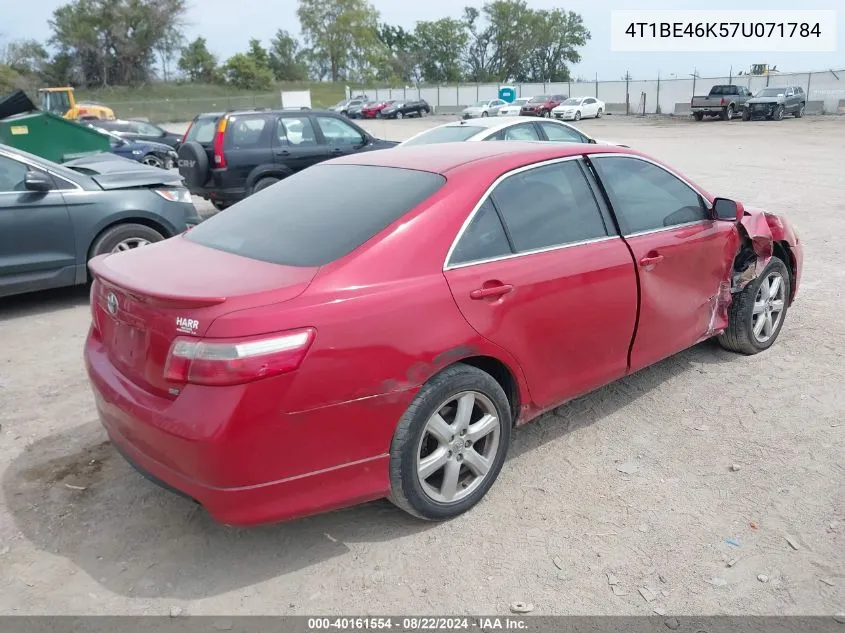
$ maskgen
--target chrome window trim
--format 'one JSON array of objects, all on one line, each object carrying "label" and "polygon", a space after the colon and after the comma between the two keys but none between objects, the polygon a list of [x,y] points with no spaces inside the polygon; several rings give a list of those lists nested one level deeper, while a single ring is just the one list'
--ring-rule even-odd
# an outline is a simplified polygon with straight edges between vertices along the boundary
[{"label": "chrome window trim", "polygon": [[[490,197],[495,188],[504,180],[512,176],[528,171],[550,165],[554,165],[573,160],[581,160],[583,155],[575,155],[550,159],[518,167],[499,176],[486,190],[469,214],[460,228],[447,253],[442,270],[446,271],[494,261],[508,259],[580,245],[620,237],[617,235],[607,236],[552,246],[490,258],[455,264],[449,264],[459,241],[483,205]],[[600,214],[600,209],[596,209]]]},{"label": "chrome window trim", "polygon": [[[71,181],[66,177],[59,174],[54,171],[26,158],[10,153],[0,149],[0,155],[9,159],[48,173],[53,177],[69,182],[74,185],[74,189],[55,189],[48,191],[51,193],[69,193],[73,192],[84,191],[84,189],[76,183]],[[0,195],[5,194],[17,194],[24,193],[27,191],[10,191],[8,192],[0,191]]]},{"label": "chrome window trim", "polygon": [[[449,264],[459,241],[482,206],[491,195],[494,189],[506,178],[529,170],[566,161],[604,157],[621,157],[634,159],[649,163],[663,170],[681,181],[700,197],[708,211],[712,211],[712,205],[701,190],[675,171],[662,165],[651,159],[634,154],[607,152],[598,152],[551,159],[516,168],[498,177],[488,188],[473,208],[460,228],[447,253],[443,267],[443,272],[454,269],[498,261],[585,244],[594,243],[622,237],[627,238],[668,231],[700,224],[708,224],[714,222],[712,218],[626,234],[615,235],[559,245],[480,260],[455,264]],[[610,212],[614,217],[616,213],[610,204]],[[601,179],[597,178],[598,182],[603,186]]]}]

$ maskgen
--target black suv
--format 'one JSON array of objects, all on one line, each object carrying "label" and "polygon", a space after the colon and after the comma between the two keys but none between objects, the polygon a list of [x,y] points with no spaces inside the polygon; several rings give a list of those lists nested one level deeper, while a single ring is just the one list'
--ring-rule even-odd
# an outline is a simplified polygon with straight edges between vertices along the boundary
[{"label": "black suv", "polygon": [[337,113],[325,111],[244,110],[221,113],[203,113],[193,119],[178,150],[178,168],[191,193],[209,200],[217,209],[222,209],[303,169],[328,159],[353,153],[391,148],[396,142],[378,139]]}]

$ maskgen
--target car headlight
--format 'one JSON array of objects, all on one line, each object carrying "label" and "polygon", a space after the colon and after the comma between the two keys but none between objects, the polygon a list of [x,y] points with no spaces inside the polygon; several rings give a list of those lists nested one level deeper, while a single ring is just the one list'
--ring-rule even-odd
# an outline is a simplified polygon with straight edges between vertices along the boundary
[{"label": "car headlight", "polygon": [[131,154],[136,156],[144,153],[140,150],[132,150]]},{"label": "car headlight", "polygon": [[163,187],[154,189],[152,190],[166,200],[174,202],[181,202],[192,203],[191,195],[188,189],[181,187]]}]

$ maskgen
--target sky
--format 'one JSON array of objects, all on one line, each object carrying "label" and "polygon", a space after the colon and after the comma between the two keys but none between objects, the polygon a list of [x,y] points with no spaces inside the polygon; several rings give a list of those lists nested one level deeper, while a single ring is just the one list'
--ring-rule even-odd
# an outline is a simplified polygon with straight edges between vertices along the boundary
[{"label": "sky", "polygon": [[[611,51],[610,14],[612,10],[697,9],[741,9],[760,11],[762,21],[766,10],[789,9],[836,9],[842,0],[746,0],[740,8],[736,3],[713,0],[704,7],[700,1],[680,0],[527,0],[530,7],[537,9],[562,8],[580,13],[593,38],[581,50],[582,61],[571,68],[572,76],[586,79],[617,80],[629,72],[633,79],[654,79],[659,72],[662,77],[685,77],[696,71],[701,77],[726,75],[730,71],[746,70],[754,63],[775,64],[780,72],[845,69],[845,4],[837,13],[837,51],[825,53],[786,53],[777,51],[758,53],[624,53]],[[255,36],[267,45],[279,27],[298,35],[299,25],[296,16],[297,0],[190,0],[186,30],[189,40],[200,34],[207,39],[210,49],[221,59],[246,49],[249,39]],[[66,3],[61,0],[33,0],[18,2],[8,1],[0,14],[0,43],[23,38],[46,40],[50,35],[47,18],[55,8]],[[481,7],[484,0],[426,0],[412,3],[405,0],[369,0],[379,12],[382,21],[412,29],[417,21],[460,16],[465,5]]]}]

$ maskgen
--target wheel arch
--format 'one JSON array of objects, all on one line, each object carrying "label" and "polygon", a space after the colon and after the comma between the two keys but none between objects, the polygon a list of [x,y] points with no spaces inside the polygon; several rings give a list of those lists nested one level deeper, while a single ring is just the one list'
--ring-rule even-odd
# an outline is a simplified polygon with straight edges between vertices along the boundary
[{"label": "wheel arch", "polygon": [[773,241],[773,256],[783,261],[789,273],[790,289],[790,296],[789,301],[790,305],[793,303],[797,289],[795,283],[797,271],[797,263],[793,254],[789,244],[786,240]]},{"label": "wheel arch", "polygon": [[510,405],[512,420],[512,425],[516,426],[521,408],[520,386],[515,374],[506,363],[495,357],[486,355],[477,355],[463,358],[443,368],[444,369],[460,364],[472,366],[490,375],[503,389]]},{"label": "wheel arch", "polygon": [[245,185],[245,189],[251,192],[256,184],[261,180],[268,177],[282,179],[293,174],[292,170],[284,165],[270,164],[265,164],[257,167],[251,172],[247,178]]}]

